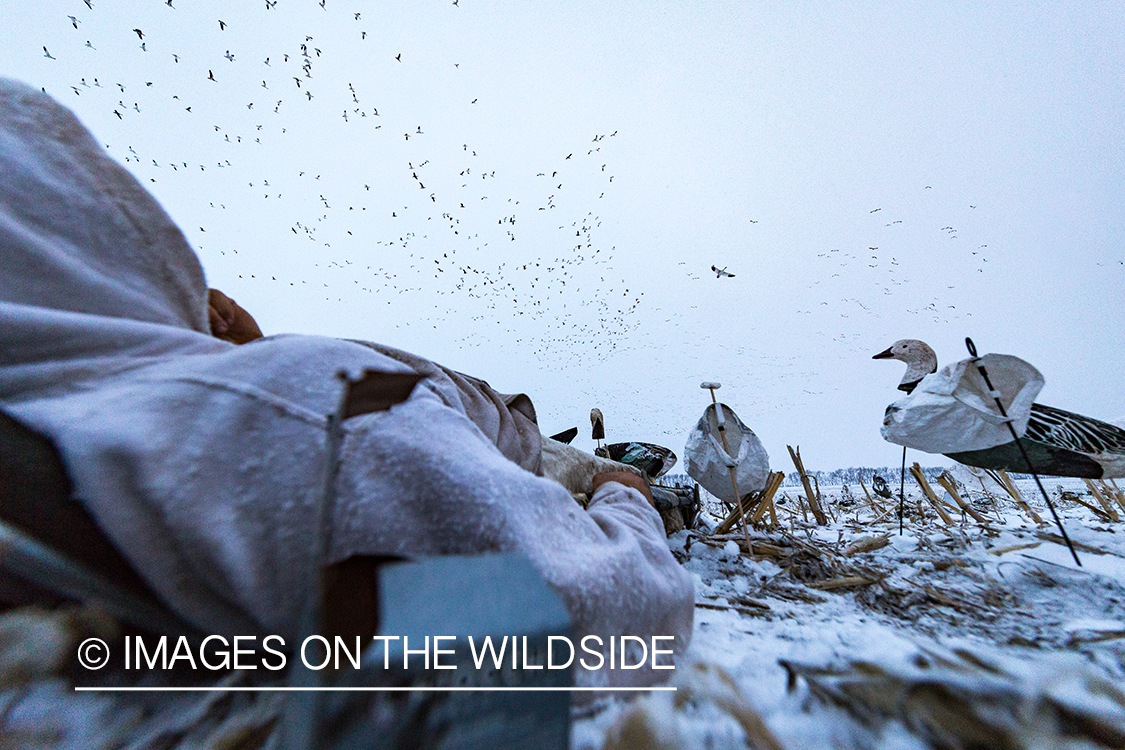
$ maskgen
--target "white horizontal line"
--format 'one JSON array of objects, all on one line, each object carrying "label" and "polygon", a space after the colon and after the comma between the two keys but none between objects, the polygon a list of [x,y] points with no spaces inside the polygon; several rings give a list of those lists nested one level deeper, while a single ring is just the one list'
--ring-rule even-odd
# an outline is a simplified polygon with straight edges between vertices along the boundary
[{"label": "white horizontal line", "polygon": [[675,692],[677,687],[477,687],[465,686],[451,687],[294,687],[287,686],[269,687],[242,686],[210,687],[141,687],[133,686],[101,687],[91,687],[75,686],[75,692],[583,692],[587,691],[606,692],[648,692],[652,691]]}]

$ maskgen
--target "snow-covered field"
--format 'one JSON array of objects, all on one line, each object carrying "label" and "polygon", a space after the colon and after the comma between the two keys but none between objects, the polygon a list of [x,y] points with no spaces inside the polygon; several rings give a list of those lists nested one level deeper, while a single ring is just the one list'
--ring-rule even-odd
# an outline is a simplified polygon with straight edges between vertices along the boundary
[{"label": "snow-covered field", "polygon": [[[680,532],[669,539],[670,548],[696,578],[696,621],[687,662],[676,669],[677,692],[655,694],[631,701],[610,699],[577,714],[572,737],[573,748],[627,747],[700,748],[746,747],[1125,747],[1125,575],[1125,527],[1075,502],[1064,490],[1099,508],[1082,480],[1043,480],[1082,562],[1076,566],[1032,480],[1016,483],[1040,524],[995,484],[988,489],[964,474],[972,503],[987,523],[950,512],[954,524],[947,526],[908,478],[906,527],[900,536],[896,513],[876,513],[859,488],[821,487],[836,519],[819,528],[792,507],[801,488],[783,487],[778,529],[750,533],[758,554],[746,555],[741,530],[712,539],[700,530]],[[856,552],[848,548],[860,540],[886,536],[884,547]],[[1111,506],[1125,519],[1125,504]]]},{"label": "snow-covered field", "polygon": [[[751,531],[752,554],[747,554],[741,529],[714,535],[715,515],[705,512],[702,524],[668,538],[669,547],[696,580],[696,617],[692,643],[672,678],[677,690],[606,699],[574,709],[571,745],[574,750],[756,748],[1125,748],[1125,504],[1125,494],[1101,503],[1081,480],[1044,481],[1082,563],[1075,565],[1032,481],[1016,482],[1028,506],[1022,508],[996,485],[986,489],[962,475],[962,493],[985,523],[949,510],[949,524],[908,484],[904,532],[900,536],[893,502],[875,498],[875,509],[858,487],[820,487],[832,520],[820,527],[806,518],[797,501],[801,488],[782,487],[776,529]],[[78,640],[92,634],[112,639],[115,627],[95,611],[70,608],[8,612],[0,620],[0,708],[5,718],[0,747],[102,748],[133,747],[257,747],[280,712],[280,693],[197,693],[145,704],[145,694],[75,694],[71,662]]]}]

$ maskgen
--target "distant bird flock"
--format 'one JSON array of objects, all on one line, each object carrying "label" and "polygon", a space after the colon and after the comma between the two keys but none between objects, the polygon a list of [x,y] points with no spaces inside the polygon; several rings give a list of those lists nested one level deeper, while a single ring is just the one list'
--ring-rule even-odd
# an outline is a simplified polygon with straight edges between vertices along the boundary
[{"label": "distant bird flock", "polygon": [[[416,294],[448,299],[424,318],[403,323],[439,328],[454,321],[476,323],[461,343],[508,335],[541,359],[570,360],[561,353],[581,351],[586,363],[604,360],[635,328],[644,293],[633,290],[633,274],[615,264],[615,248],[598,240],[602,220],[595,205],[612,187],[608,145],[618,134],[616,127],[559,147],[555,160],[526,164],[518,171],[495,154],[462,141],[456,151],[428,145],[434,133],[450,140],[449,122],[400,124],[411,113],[395,102],[385,103],[363,68],[390,61],[381,74],[392,77],[422,63],[367,34],[379,21],[364,12],[343,12],[320,2],[334,33],[267,35],[217,16],[203,27],[203,39],[178,34],[179,6],[168,3],[143,23],[127,22],[112,5],[89,2],[83,15],[59,14],[71,41],[64,59],[43,48],[44,57],[66,65],[80,117],[93,97],[125,128],[108,148],[157,192],[169,181],[207,186],[205,206],[216,213],[212,221],[202,213],[189,234],[210,268],[219,256],[242,282],[319,288],[326,303],[367,293],[386,309],[373,308],[381,317],[398,308],[397,297]],[[371,170],[352,184],[308,155],[326,147],[295,134],[334,110],[349,150],[373,156]],[[279,210],[289,218],[281,238],[291,262],[261,265],[261,256],[231,242],[230,216],[274,216]],[[171,159],[166,147],[141,146],[135,133],[143,118],[146,127],[183,132],[185,156]],[[99,72],[112,45],[118,56],[134,55],[133,79],[109,80]],[[321,70],[345,56],[356,77],[351,81]],[[115,28],[112,39],[85,38],[98,14],[105,14],[99,28]],[[250,233],[278,237],[280,228],[259,221]],[[283,10],[267,1],[258,12],[265,21]],[[263,168],[260,146],[282,155]],[[388,175],[384,155],[406,157]],[[337,54],[331,43],[346,35],[348,49]],[[135,52],[121,51],[122,33],[131,37]],[[446,75],[457,82],[463,66],[454,62]],[[481,95],[471,95],[458,105],[477,108]],[[241,102],[237,107],[215,108],[218,102]],[[202,152],[220,155],[207,162],[197,156]],[[409,183],[415,191],[394,189]]]},{"label": "distant bird flock", "polygon": [[[870,201],[855,199],[839,240],[808,246],[786,244],[791,218],[755,205],[730,221],[740,232],[732,246],[687,244],[672,256],[651,252],[647,228],[621,215],[637,202],[637,174],[618,174],[623,152],[637,148],[627,123],[610,120],[583,132],[524,122],[503,131],[504,113],[520,111],[521,93],[482,76],[479,57],[389,34],[378,9],[345,2],[290,3],[268,0],[228,8],[166,1],[130,14],[103,0],[90,0],[64,7],[26,50],[51,75],[48,92],[74,108],[110,151],[166,204],[199,251],[212,282],[245,296],[250,288],[297,308],[308,300],[402,330],[408,340],[421,330],[468,350],[500,341],[543,366],[587,369],[625,351],[696,360],[711,335],[707,294],[730,306],[746,300],[749,321],[764,288],[785,284],[793,292],[771,310],[771,325],[822,338],[861,356],[861,322],[890,315],[934,324],[973,323],[973,299],[984,287],[996,242],[982,233],[989,206],[970,198],[947,216],[949,197],[934,180]],[[727,370],[707,370],[734,383],[744,376],[767,389],[787,378],[817,389],[800,364],[745,339],[722,341]],[[791,257],[791,277],[762,273],[761,258]],[[456,20],[469,10],[452,1],[432,12]],[[508,141],[535,139],[523,152]]]}]

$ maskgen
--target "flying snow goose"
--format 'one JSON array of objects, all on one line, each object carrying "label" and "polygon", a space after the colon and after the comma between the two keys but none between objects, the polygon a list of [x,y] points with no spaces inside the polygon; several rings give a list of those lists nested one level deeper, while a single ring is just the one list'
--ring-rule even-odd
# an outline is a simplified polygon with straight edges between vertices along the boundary
[{"label": "flying snow goose", "polygon": [[[1021,441],[1038,474],[1099,479],[1125,476],[1125,430],[1114,425],[1081,415],[1036,403],[1031,406],[1031,413],[1026,432]],[[907,370],[897,388],[910,394],[924,377],[937,371],[937,357],[931,347],[919,340],[903,339],[896,342],[884,351],[874,355],[872,359],[897,359],[907,364]],[[1026,472],[1027,468],[1015,442],[1011,441],[988,449],[944,454],[960,463],[981,468],[1019,472]]]}]

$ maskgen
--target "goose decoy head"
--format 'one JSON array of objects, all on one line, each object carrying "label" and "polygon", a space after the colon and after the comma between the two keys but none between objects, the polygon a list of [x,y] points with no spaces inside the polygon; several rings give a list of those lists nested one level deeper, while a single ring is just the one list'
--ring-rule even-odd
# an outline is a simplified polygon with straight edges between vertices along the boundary
[{"label": "goose decoy head", "polygon": [[902,339],[894,343],[885,350],[873,356],[872,359],[895,359],[905,362],[908,366],[903,378],[898,387],[909,394],[923,377],[937,371],[937,358],[932,348],[920,340],[908,339]]}]

